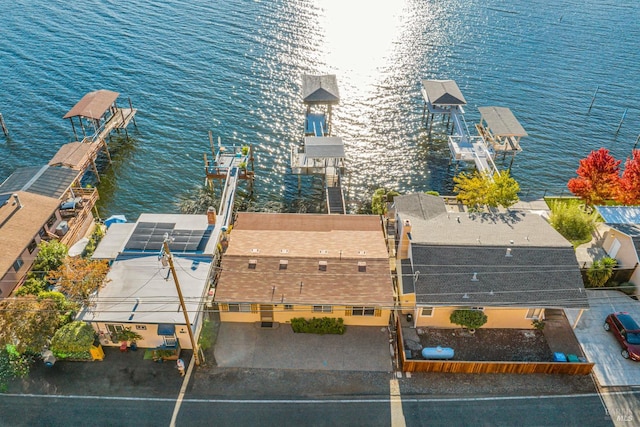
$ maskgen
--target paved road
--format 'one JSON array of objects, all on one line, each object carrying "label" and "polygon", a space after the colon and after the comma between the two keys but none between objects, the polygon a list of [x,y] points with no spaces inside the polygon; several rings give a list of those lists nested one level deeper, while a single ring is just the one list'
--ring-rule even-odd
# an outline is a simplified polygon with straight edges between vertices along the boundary
[{"label": "paved road", "polygon": [[[411,397],[403,399],[402,407],[407,426],[466,426],[470,425],[541,426],[612,426],[612,422],[596,394],[576,396],[521,397],[447,399]],[[177,421],[179,426],[391,426],[390,398],[316,399],[284,400],[192,399],[187,398],[183,403]],[[167,398],[150,398],[115,397],[89,398],[81,396],[63,398],[57,397],[0,395],[0,425],[19,426],[50,425],[169,426],[175,401]]]}]

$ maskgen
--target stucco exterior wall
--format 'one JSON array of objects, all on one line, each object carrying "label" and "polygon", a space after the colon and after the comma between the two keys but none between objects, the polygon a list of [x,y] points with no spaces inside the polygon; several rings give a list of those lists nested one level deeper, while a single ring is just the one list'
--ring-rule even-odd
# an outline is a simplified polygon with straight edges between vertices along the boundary
[{"label": "stucco exterior wall", "polygon": [[[136,341],[139,348],[155,348],[164,344],[164,337],[157,334],[158,324],[136,324],[95,322],[90,324],[98,334],[100,342],[103,346],[110,346],[119,347],[121,342],[112,340],[108,332],[107,324],[121,326],[125,328],[131,328],[131,330],[139,334],[144,338]],[[190,349],[192,348],[187,329],[185,325],[175,324],[175,337],[179,340],[179,344],[182,349]]]},{"label": "stucco exterior wall", "polygon": [[[523,308],[492,308],[488,307],[483,310],[488,319],[483,328],[503,328],[526,329],[533,329],[532,319],[525,318],[529,309]],[[450,316],[453,311],[459,309],[463,309],[466,307],[434,307],[431,316],[421,316],[421,307],[417,307],[415,317],[414,315],[416,327],[458,328],[461,326],[450,323]]]},{"label": "stucco exterior wall", "polygon": [[[391,309],[376,309],[374,316],[351,315],[351,310],[347,311],[346,307],[342,306],[333,306],[331,312],[314,312],[311,306],[293,306],[292,310],[285,309],[284,304],[277,304],[273,306],[273,322],[286,323],[290,323],[292,318],[301,317],[309,319],[314,317],[319,318],[323,317],[338,318],[342,318],[345,325],[360,326],[388,326],[391,312]],[[253,311],[241,312],[229,312],[227,304],[220,304],[220,320],[223,322],[246,322],[250,323],[259,322],[263,319],[260,312],[254,304]]]},{"label": "stucco exterior wall", "polygon": [[609,255],[616,239],[620,242],[620,247],[615,257],[618,262],[618,267],[629,268],[633,268],[638,262],[638,255],[630,237],[615,230],[611,229],[607,233],[603,244],[603,248]]}]

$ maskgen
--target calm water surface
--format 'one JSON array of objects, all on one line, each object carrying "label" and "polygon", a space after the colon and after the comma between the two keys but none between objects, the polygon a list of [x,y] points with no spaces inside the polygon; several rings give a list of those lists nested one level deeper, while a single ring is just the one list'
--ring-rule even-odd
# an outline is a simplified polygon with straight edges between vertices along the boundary
[{"label": "calm water surface", "polygon": [[[347,1],[341,0],[203,1],[85,1],[19,0],[0,3],[0,80],[0,108],[11,133],[8,139],[0,135],[0,181],[21,166],[45,164],[61,145],[73,139],[70,123],[61,117],[87,92],[102,88],[118,91],[139,109],[132,141],[120,140],[113,146],[114,164],[108,168],[100,187],[102,216],[123,212],[133,220],[142,212],[176,212],[176,201],[204,182],[202,156],[209,151],[208,130],[227,143],[253,144],[256,150],[256,205],[282,205],[286,209],[319,210],[322,200],[321,180],[304,179],[301,193],[288,169],[288,149],[301,138],[304,107],[299,96],[302,73],[336,73],[341,93],[341,103],[334,111],[334,134],[344,137],[348,161],[348,193],[352,212],[376,187],[384,186],[406,192],[433,189],[450,193],[453,174],[444,138],[428,139],[422,124],[421,78],[456,80],[468,102],[466,118],[470,124],[479,120],[477,106],[509,106],[529,133],[512,169],[525,195],[542,195],[544,190],[561,191],[583,157],[591,150],[605,145],[619,158],[626,158],[640,130],[640,57],[640,6],[636,0],[465,0]],[[592,112],[586,113],[597,86],[599,90]],[[626,108],[628,112],[619,132],[615,132]]]}]

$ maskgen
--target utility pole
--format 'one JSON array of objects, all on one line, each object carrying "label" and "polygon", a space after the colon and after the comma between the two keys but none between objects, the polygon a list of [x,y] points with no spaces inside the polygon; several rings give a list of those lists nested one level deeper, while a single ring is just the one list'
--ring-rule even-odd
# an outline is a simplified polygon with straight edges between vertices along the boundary
[{"label": "utility pole", "polygon": [[167,234],[165,237],[163,244],[164,254],[163,254],[169,265],[170,270],[172,274],[185,320],[190,340],[193,350],[193,356],[195,361],[195,365],[199,367],[200,362],[197,345],[191,325],[188,313],[185,304],[176,272],[173,262],[173,258],[168,245],[169,239]]}]

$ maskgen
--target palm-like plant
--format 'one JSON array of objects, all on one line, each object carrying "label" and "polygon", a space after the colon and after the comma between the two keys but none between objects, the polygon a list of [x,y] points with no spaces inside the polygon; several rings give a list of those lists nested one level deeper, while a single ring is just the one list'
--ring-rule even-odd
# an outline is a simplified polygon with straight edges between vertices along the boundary
[{"label": "palm-like plant", "polygon": [[602,258],[604,259],[594,261],[592,265],[587,272],[587,277],[592,287],[603,287],[612,276],[614,269],[617,264],[617,260],[609,257]]}]

